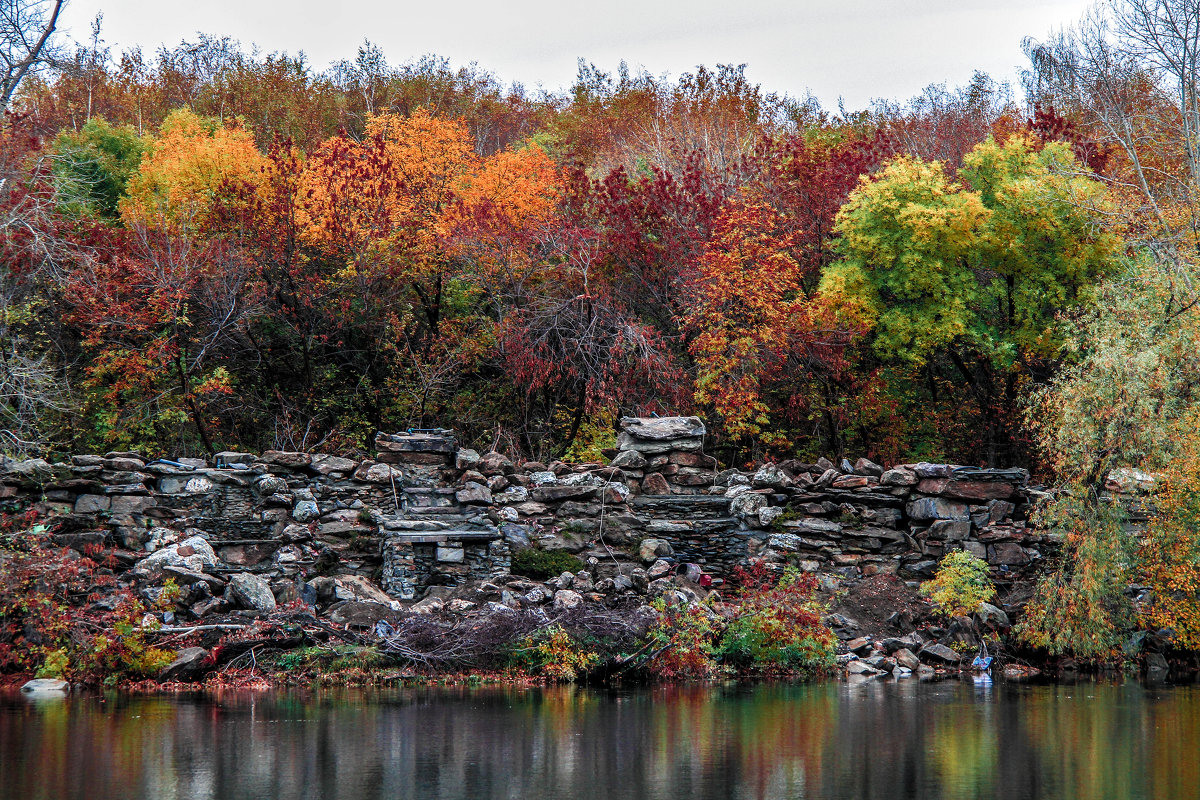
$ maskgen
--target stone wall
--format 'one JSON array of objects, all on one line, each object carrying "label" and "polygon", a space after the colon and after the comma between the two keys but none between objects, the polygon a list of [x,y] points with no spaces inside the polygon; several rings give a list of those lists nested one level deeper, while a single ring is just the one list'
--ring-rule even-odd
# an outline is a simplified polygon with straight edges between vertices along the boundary
[{"label": "stone wall", "polygon": [[254,572],[265,578],[281,601],[307,589],[357,596],[376,583],[395,600],[418,600],[434,585],[453,586],[507,575],[513,550],[531,546],[577,553],[597,580],[634,574],[652,564],[709,575],[718,583],[751,557],[849,576],[891,573],[910,580],[928,577],[945,551],[962,548],[988,560],[999,583],[1030,573],[1056,544],[1053,537],[1026,528],[1026,511],[1031,495],[1025,470],[989,470],[940,464],[905,464],[886,469],[869,461],[765,464],[753,472],[716,469],[715,460],[703,453],[705,429],[699,418],[622,419],[617,449],[608,463],[515,463],[505,455],[461,449],[448,429],[377,435],[375,459],[272,451],[260,455],[222,452],[213,460],[151,460],[138,453],[84,454],[54,465],[41,460],[0,462],[0,511],[33,511],[57,518],[60,542],[82,549],[93,543],[115,544],[131,564],[155,551],[200,539],[212,547],[216,563],[206,574]]}]

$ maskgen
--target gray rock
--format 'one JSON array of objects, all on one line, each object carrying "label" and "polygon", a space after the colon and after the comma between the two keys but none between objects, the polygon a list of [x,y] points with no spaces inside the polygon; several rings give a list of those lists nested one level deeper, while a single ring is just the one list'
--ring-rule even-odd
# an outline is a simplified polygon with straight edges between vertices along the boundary
[{"label": "gray rock", "polygon": [[703,437],[706,433],[706,426],[697,416],[675,417],[645,418],[625,417],[620,420],[621,430],[634,438],[655,441],[665,441],[684,438]]},{"label": "gray rock", "polygon": [[930,526],[929,533],[931,538],[953,541],[960,541],[967,538],[971,532],[971,522],[967,520],[937,520]]},{"label": "gray rock", "polygon": [[893,657],[899,665],[909,670],[917,670],[920,665],[920,659],[910,650],[906,648],[901,648],[893,653]]},{"label": "gray rock", "polygon": [[530,529],[525,526],[510,523],[500,524],[500,530],[506,542],[512,547],[516,549],[524,549],[531,546],[530,533]]},{"label": "gray rock", "polygon": [[483,455],[477,468],[481,470],[485,475],[508,474],[513,471],[513,462],[506,456],[500,453],[494,451]]},{"label": "gray rock", "polygon": [[848,663],[847,670],[851,675],[874,676],[880,675],[881,671],[872,666],[865,661],[856,659]]},{"label": "gray rock", "polygon": [[937,497],[922,497],[908,503],[906,510],[909,517],[914,520],[924,521],[933,520],[969,520],[969,508],[966,504]]},{"label": "gray rock", "polygon": [[839,523],[829,520],[817,518],[807,518],[798,520],[790,520],[783,523],[784,528],[795,529],[803,533],[828,534],[840,534],[844,527]]},{"label": "gray rock", "polygon": [[353,460],[325,454],[313,454],[310,467],[319,474],[328,476],[335,473],[348,474],[353,472],[358,467],[358,462]]},{"label": "gray rock", "polygon": [[866,458],[859,458],[855,463],[853,467],[853,472],[858,475],[879,477],[883,475],[884,471],[882,466]]},{"label": "gray rock", "polygon": [[267,581],[263,578],[255,574],[243,572],[235,574],[230,578],[226,591],[226,598],[246,608],[264,612],[274,611],[277,605],[276,600]]},{"label": "gray rock", "polygon": [[860,656],[863,656],[873,651],[872,640],[868,637],[860,637],[849,641],[845,644],[848,650]]},{"label": "gray rock", "polygon": [[767,463],[760,467],[754,474],[752,478],[752,485],[757,488],[786,488],[790,486],[792,482],[790,478],[776,465],[772,463]]},{"label": "gray rock", "polygon": [[640,452],[633,450],[620,451],[617,456],[612,460],[611,465],[622,469],[637,470],[643,469],[648,464],[646,457]]},{"label": "gray rock", "polygon": [[494,502],[502,504],[513,504],[526,502],[529,498],[529,490],[521,486],[513,486],[493,496]]},{"label": "gray rock", "polygon": [[767,495],[756,493],[746,493],[734,497],[730,502],[729,513],[734,516],[742,517],[757,516],[759,510],[769,505]]},{"label": "gray rock", "polygon": [[468,448],[464,448],[457,451],[455,459],[455,465],[457,469],[464,470],[473,470],[481,463],[481,456],[477,451]]},{"label": "gray rock", "polygon": [[784,514],[783,508],[776,506],[768,506],[758,510],[758,520],[760,525],[764,527],[768,527]]},{"label": "gray rock", "polygon": [[320,510],[318,505],[315,501],[311,500],[302,500],[296,503],[291,512],[293,519],[300,523],[307,523],[315,520],[320,517]]},{"label": "gray rock", "polygon": [[208,541],[197,535],[155,551],[139,562],[137,568],[153,574],[162,571],[165,567],[170,566],[201,573],[216,566],[218,562],[216,555]]},{"label": "gray rock", "polygon": [[87,514],[106,511],[110,508],[111,500],[108,496],[95,495],[81,495],[75,500],[74,511],[77,514]]},{"label": "gray rock", "polygon": [[353,472],[354,479],[362,482],[390,484],[394,482],[398,486],[404,477],[402,471],[394,468],[388,464],[365,461]]},{"label": "gray rock", "polygon": [[21,686],[21,693],[40,695],[62,695],[70,692],[70,685],[66,680],[43,678],[28,681]]},{"label": "gray rock", "polygon": [[987,602],[982,602],[977,612],[980,622],[983,626],[993,625],[1004,627],[1010,626],[1010,620],[1006,612],[1000,608]]},{"label": "gray rock", "polygon": [[671,563],[664,559],[659,558],[647,569],[647,574],[650,579],[654,580],[665,577],[671,573],[672,569]]},{"label": "gray rock", "polygon": [[256,493],[262,497],[268,497],[272,495],[286,493],[288,490],[287,482],[283,478],[273,475],[264,475],[254,482],[253,487]]},{"label": "gray rock", "polygon": [[880,483],[885,486],[912,486],[918,483],[919,479],[913,471],[902,467],[897,467],[883,472],[880,478]]},{"label": "gray rock", "polygon": [[1014,542],[999,542],[988,547],[988,563],[995,565],[1022,566],[1030,563],[1032,559],[1029,552]]},{"label": "gray rock", "polygon": [[492,503],[492,495],[490,490],[485,486],[476,483],[470,482],[462,489],[455,492],[455,497],[460,504],[469,505],[487,505]]},{"label": "gray rock", "polygon": [[921,651],[920,656],[924,661],[953,666],[960,663],[961,657],[958,653],[949,647],[939,643],[934,642],[926,645]]},{"label": "gray rock", "polygon": [[656,538],[648,538],[641,541],[639,548],[639,559],[645,563],[650,563],[654,562],[662,556],[668,556],[673,555],[674,551],[670,543],[665,540]]},{"label": "gray rock", "polygon": [[313,460],[312,456],[306,453],[289,451],[267,450],[255,460],[261,463],[271,464],[293,469],[300,469],[310,466]]}]

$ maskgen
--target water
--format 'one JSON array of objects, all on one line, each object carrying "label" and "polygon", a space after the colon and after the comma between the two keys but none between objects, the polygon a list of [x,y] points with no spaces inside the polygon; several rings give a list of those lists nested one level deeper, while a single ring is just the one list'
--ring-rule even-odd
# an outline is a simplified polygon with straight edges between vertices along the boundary
[{"label": "water", "polygon": [[1060,798],[1067,800],[1200,798],[1200,688],[1119,684],[1029,685],[907,681],[894,683],[690,687],[608,692],[571,688],[539,690],[404,690],[373,692],[226,693],[197,697],[99,697],[34,702],[15,695],[0,695],[0,799],[173,800],[276,798],[589,800],[784,798],[922,798]]}]

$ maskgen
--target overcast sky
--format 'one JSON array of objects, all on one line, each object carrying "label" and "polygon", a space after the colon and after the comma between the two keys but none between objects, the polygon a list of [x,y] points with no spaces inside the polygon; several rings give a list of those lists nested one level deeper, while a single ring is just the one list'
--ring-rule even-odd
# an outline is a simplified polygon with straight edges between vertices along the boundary
[{"label": "overcast sky", "polygon": [[71,36],[83,40],[97,11],[104,13],[103,36],[115,51],[138,44],[148,51],[203,33],[230,36],[265,51],[304,52],[318,69],[339,58],[351,58],[365,38],[379,45],[393,65],[433,52],[459,65],[475,61],[504,80],[555,91],[571,85],[580,56],[611,72],[622,59],[656,74],[677,75],[700,64],[748,63],[748,75],[768,89],[802,97],[809,90],[828,108],[835,110],[840,96],[850,110],[865,107],[872,98],[906,99],[932,83],[964,84],[976,68],[1013,83],[1024,60],[1019,44],[1024,36],[1039,38],[1078,19],[1090,0],[744,0],[740,3],[723,0],[533,0],[430,2],[272,0],[72,0],[64,19]]}]

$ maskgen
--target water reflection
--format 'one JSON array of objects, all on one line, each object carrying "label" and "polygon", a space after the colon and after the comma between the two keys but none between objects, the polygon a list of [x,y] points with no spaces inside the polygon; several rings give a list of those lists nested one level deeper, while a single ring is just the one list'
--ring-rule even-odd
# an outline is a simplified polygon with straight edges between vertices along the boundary
[{"label": "water reflection", "polygon": [[923,798],[1085,798],[1199,798],[1200,691],[1192,687],[1148,688],[1135,683],[1028,686],[966,681],[931,684],[901,683],[688,687],[609,693],[571,688],[544,690],[410,690],[374,693],[224,693],[201,698],[87,698],[36,704],[12,695],[0,699],[0,799],[238,800],[242,798],[519,798],[525,800],[560,798]]}]

